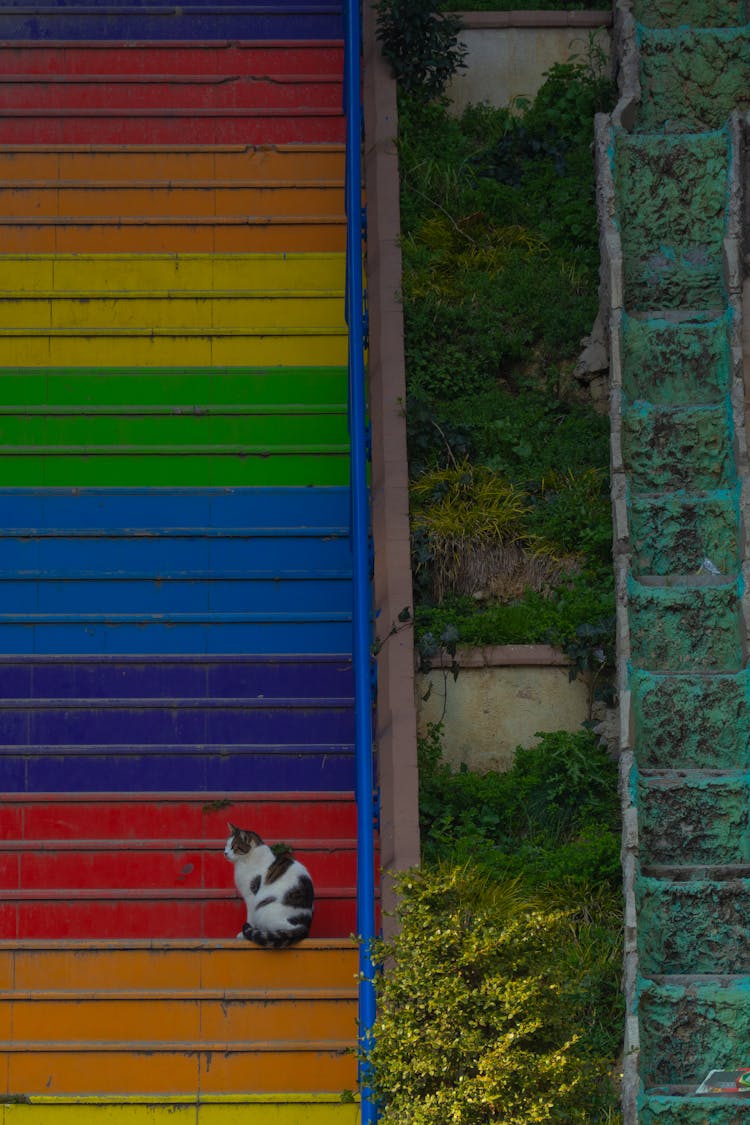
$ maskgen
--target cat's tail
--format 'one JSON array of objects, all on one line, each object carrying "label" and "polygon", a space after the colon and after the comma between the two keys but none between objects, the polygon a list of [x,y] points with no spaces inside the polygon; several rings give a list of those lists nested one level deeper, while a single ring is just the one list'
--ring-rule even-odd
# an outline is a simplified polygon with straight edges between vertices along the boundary
[{"label": "cat's tail", "polygon": [[265,948],[281,949],[292,945],[307,937],[310,929],[309,923],[301,923],[287,930],[279,931],[269,931],[261,929],[246,922],[242,928],[242,933],[245,939]]}]

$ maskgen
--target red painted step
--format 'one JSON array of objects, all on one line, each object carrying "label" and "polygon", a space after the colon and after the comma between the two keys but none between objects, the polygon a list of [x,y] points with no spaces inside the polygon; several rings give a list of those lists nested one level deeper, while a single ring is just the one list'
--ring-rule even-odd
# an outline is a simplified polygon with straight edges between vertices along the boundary
[{"label": "red painted step", "polygon": [[303,40],[231,41],[210,40],[201,42],[183,41],[82,42],[0,41],[4,74],[23,73],[41,75],[71,75],[170,74],[192,76],[207,74],[317,74],[340,73],[343,68],[343,44],[337,40],[307,41]]},{"label": "red painted step", "polygon": [[66,794],[52,793],[4,794],[0,809],[0,840],[146,840],[213,839],[225,837],[227,820],[253,829],[270,842],[288,841],[294,838],[349,839],[356,835],[356,807],[351,793],[232,793],[229,799],[223,794],[203,794],[155,793],[146,794],[88,793]]},{"label": "red painted step", "polygon": [[[0,940],[25,938],[118,939],[226,938],[237,935],[245,918],[243,906],[233,887],[223,892],[215,891],[167,893],[162,890],[140,891],[129,888],[114,888],[107,892],[62,888],[46,891],[3,892],[3,900],[0,904]],[[356,929],[356,903],[352,889],[332,889],[317,892],[311,938],[349,937]]]}]

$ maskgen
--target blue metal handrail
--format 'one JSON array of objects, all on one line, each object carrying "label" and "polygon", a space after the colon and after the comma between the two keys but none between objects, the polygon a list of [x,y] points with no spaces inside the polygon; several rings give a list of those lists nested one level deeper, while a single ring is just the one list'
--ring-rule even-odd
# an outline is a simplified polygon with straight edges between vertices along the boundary
[{"label": "blue metal handrail", "polygon": [[349,416],[353,566],[354,573],[353,654],[355,693],[355,742],[357,821],[357,928],[360,941],[359,1017],[361,1125],[368,1125],[377,1119],[377,1110],[371,1098],[369,1065],[367,1059],[375,1017],[374,972],[370,946],[375,935],[375,882],[373,772],[370,663],[371,643],[369,539],[369,498],[368,494],[365,383],[365,328],[362,243],[363,229],[361,162],[362,136],[361,111],[361,32],[359,0],[344,0],[345,55],[344,74],[344,106],[346,117],[346,165],[345,202],[347,221],[346,277],[346,316],[348,327]]}]

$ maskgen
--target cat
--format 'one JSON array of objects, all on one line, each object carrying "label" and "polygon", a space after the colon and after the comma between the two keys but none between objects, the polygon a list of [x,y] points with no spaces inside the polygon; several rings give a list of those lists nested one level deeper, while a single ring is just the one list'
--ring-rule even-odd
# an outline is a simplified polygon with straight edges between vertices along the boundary
[{"label": "cat", "polygon": [[234,878],[237,889],[247,906],[247,920],[237,937],[246,939],[264,947],[282,948],[300,941],[308,936],[313,915],[314,888],[307,868],[287,850],[278,855],[253,831],[240,828],[228,823],[231,834],[224,848],[224,855],[234,866]]}]

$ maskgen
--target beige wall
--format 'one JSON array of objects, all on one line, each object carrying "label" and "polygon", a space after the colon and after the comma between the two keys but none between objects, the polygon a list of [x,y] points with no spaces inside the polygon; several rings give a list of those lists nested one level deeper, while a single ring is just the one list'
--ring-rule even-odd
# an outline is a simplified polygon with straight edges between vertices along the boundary
[{"label": "beige wall", "polygon": [[[569,683],[568,661],[556,650],[541,646],[503,646],[495,648],[469,650],[461,654],[459,674],[455,682],[449,669],[437,668],[428,674],[418,674],[416,683],[419,733],[424,734],[428,723],[442,721],[444,726],[444,756],[455,768],[463,764],[474,770],[505,769],[511,767],[516,746],[533,746],[536,732],[559,730],[577,731],[590,712],[587,684],[580,678]],[[423,698],[431,684],[429,699]]]},{"label": "beige wall", "polygon": [[506,106],[517,96],[533,98],[543,81],[543,75],[553,64],[568,61],[572,55],[587,56],[590,35],[609,57],[611,15],[603,12],[547,12],[463,13],[464,29],[461,38],[468,50],[467,67],[455,76],[447,91],[457,113],[470,103],[486,102],[495,106]]}]

